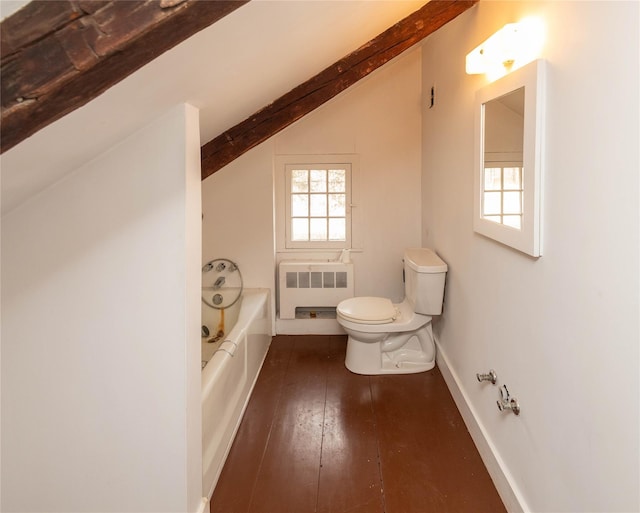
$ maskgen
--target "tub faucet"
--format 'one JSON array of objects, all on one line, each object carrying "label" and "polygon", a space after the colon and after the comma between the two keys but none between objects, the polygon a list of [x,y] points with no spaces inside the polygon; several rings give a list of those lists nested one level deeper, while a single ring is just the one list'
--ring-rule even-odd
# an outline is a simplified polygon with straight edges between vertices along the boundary
[{"label": "tub faucet", "polygon": [[213,286],[214,291],[215,290],[220,288],[224,285],[225,281],[225,277],[222,276],[217,278]]}]

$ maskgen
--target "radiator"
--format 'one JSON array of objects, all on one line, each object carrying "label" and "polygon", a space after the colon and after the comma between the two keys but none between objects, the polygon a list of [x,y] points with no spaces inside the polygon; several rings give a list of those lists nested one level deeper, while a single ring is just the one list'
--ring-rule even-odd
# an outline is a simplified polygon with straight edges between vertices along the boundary
[{"label": "radiator", "polygon": [[284,260],[279,263],[279,311],[280,319],[295,319],[295,313],[296,307],[335,307],[340,301],[354,296],[353,263],[318,261]]}]

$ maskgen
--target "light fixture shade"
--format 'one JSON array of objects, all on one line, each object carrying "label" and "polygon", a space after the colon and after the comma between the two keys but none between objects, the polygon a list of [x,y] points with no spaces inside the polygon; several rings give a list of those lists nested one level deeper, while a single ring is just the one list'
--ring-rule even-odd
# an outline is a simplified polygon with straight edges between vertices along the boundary
[{"label": "light fixture shade", "polygon": [[507,24],[466,56],[466,74],[486,74],[490,80],[494,80],[513,70],[517,69],[540,57],[544,39],[544,25],[538,18],[528,18],[516,23]]}]

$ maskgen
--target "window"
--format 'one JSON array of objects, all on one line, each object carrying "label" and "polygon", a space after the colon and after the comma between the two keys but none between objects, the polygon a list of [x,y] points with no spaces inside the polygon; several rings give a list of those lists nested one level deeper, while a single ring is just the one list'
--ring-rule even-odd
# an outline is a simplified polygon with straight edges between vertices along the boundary
[{"label": "window", "polygon": [[317,247],[350,247],[350,164],[310,165],[289,164],[285,166],[286,180],[286,246],[292,248]]},{"label": "window", "polygon": [[523,168],[519,166],[512,166],[496,163],[485,162],[484,173],[484,183],[482,207],[482,214],[484,219],[506,225],[521,230],[523,209],[522,199],[523,195]]},{"label": "window", "polygon": [[274,162],[275,205],[276,225],[276,247],[278,251],[305,252],[321,253],[326,250],[352,249],[361,247],[357,227],[362,214],[356,206],[357,200],[359,169],[359,157],[355,154],[320,154],[316,155],[277,155]]}]

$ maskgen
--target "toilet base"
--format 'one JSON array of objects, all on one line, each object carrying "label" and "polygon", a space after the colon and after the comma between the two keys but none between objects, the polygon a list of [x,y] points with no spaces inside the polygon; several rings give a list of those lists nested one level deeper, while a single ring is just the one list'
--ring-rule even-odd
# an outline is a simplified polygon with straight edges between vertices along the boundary
[{"label": "toilet base", "polygon": [[347,369],[354,373],[364,375],[401,374],[407,374],[424,372],[433,369],[435,365],[435,349],[430,323],[407,337],[407,341],[400,348],[390,351],[383,351],[382,348],[389,344],[388,340],[371,341],[366,341],[359,340],[350,333],[348,338],[345,365]]}]

